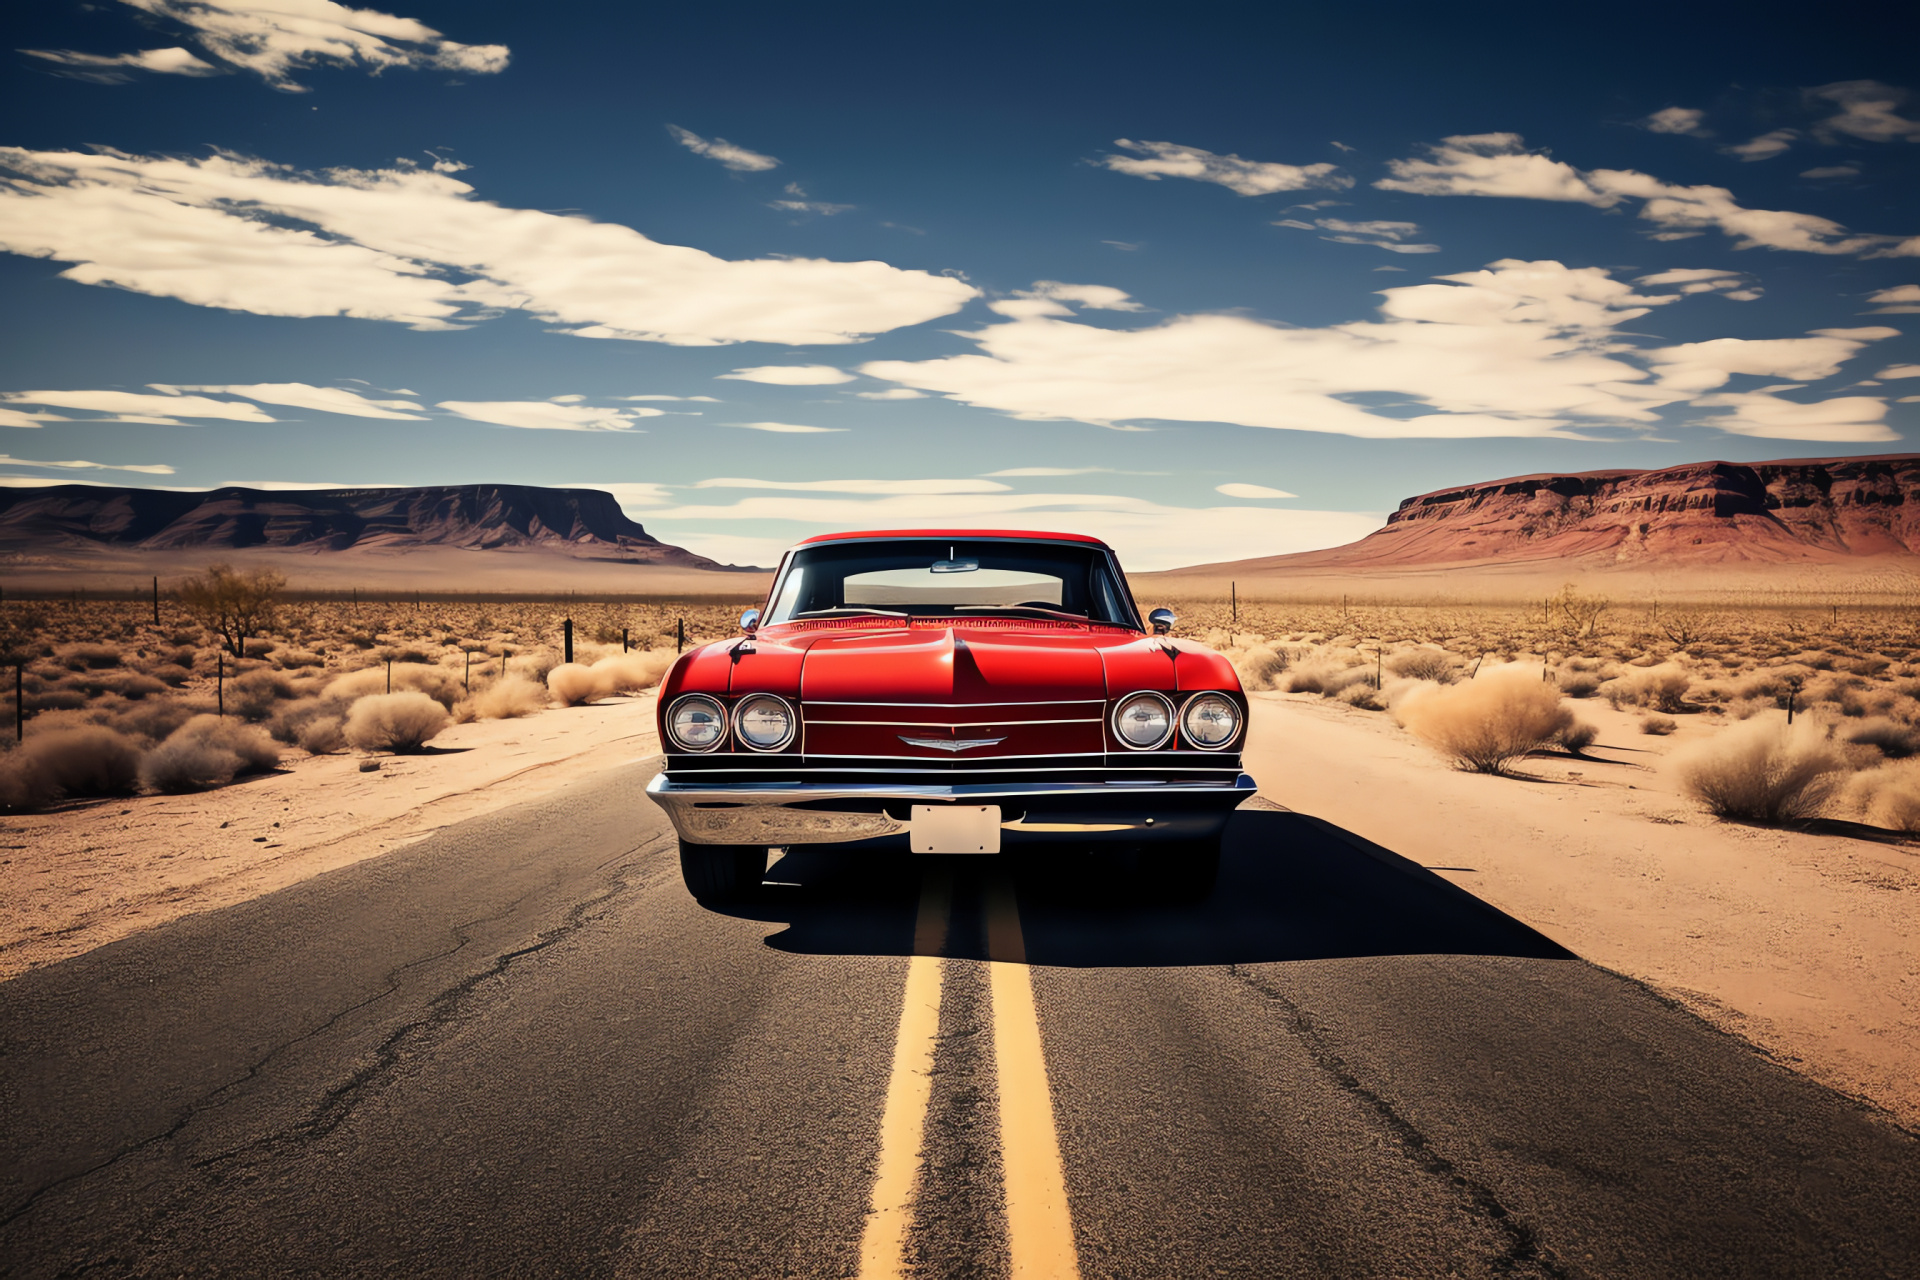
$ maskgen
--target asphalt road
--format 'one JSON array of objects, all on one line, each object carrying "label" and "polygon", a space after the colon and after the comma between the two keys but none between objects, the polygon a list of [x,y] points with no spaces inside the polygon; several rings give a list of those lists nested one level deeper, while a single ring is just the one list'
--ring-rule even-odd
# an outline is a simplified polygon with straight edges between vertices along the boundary
[{"label": "asphalt road", "polygon": [[775,863],[767,902],[743,913],[703,910],[680,888],[672,841],[635,770],[591,777],[555,797],[461,825],[411,848],[234,908],[186,919],[0,986],[0,1272],[7,1275],[814,1276],[1889,1276],[1920,1276],[1920,1141],[1390,853],[1296,813],[1236,814],[1220,889],[1200,908],[1150,907],[1103,889],[1120,877],[1017,878],[995,859],[922,859],[849,868],[814,856]]}]

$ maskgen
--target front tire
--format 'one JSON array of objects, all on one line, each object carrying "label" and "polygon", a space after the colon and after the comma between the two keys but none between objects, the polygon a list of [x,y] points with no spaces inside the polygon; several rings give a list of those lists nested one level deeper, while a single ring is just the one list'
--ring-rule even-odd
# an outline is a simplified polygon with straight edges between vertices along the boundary
[{"label": "front tire", "polygon": [[1221,838],[1217,837],[1153,845],[1145,849],[1141,860],[1139,889],[1146,900],[1191,904],[1205,900],[1215,888],[1221,859]]},{"label": "front tire", "polygon": [[693,897],[704,903],[743,902],[759,895],[767,864],[767,847],[761,846],[694,844],[681,839],[679,843],[680,865],[684,884]]}]

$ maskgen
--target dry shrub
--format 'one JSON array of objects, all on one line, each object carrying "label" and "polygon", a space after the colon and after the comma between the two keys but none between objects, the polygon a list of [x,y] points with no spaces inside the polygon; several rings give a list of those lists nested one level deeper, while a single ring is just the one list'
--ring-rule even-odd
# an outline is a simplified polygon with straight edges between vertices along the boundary
[{"label": "dry shrub", "polygon": [[280,653],[275,659],[283,669],[323,668],[326,660],[323,655],[302,650],[293,650]]},{"label": "dry shrub", "polygon": [[243,674],[232,681],[226,695],[226,705],[234,713],[250,723],[267,719],[274,711],[278,702],[296,697],[292,683],[286,676],[270,669],[260,669]]},{"label": "dry shrub", "polygon": [[1397,653],[1384,665],[1397,676],[1441,684],[1453,683],[1459,676],[1457,661],[1453,655],[1443,650],[1421,647]]},{"label": "dry shrub", "polygon": [[512,719],[534,714],[551,705],[551,695],[546,687],[516,674],[511,674],[494,682],[455,706],[455,717],[463,722],[478,719]]},{"label": "dry shrub", "polygon": [[121,666],[123,655],[119,649],[109,645],[78,643],[59,647],[57,651],[57,661],[73,670],[100,670]]},{"label": "dry shrub", "polygon": [[[423,694],[450,710],[465,692],[461,681],[450,673],[436,667],[409,663],[395,665],[391,670],[392,693],[415,692]],[[387,694],[388,669],[384,665],[364,669],[339,676],[325,686],[324,697],[339,704],[351,703],[363,697]]]},{"label": "dry shrub", "polygon": [[145,757],[140,766],[140,777],[148,786],[163,792],[182,792],[224,785],[240,774],[270,771],[280,763],[280,749],[262,730],[213,715],[199,715],[188,721]]},{"label": "dry shrub", "polygon": [[163,663],[152,668],[147,674],[169,686],[178,687],[186,683],[192,676],[192,668],[172,663]]},{"label": "dry shrub", "polygon": [[423,692],[407,691],[363,697],[354,702],[342,728],[346,743],[361,751],[416,752],[452,722],[446,708]]},{"label": "dry shrub", "polygon": [[1655,736],[1664,736],[1674,733],[1678,723],[1670,717],[1650,713],[1640,718],[1639,727],[1643,734]]},{"label": "dry shrub", "polygon": [[653,650],[609,655],[588,666],[576,663],[565,664],[555,667],[546,675],[546,685],[553,695],[563,706],[573,706],[618,693],[639,691],[655,686],[678,656],[670,652]]},{"label": "dry shrub", "polygon": [[1375,688],[1369,678],[1348,684],[1333,695],[1338,701],[1362,710],[1379,711],[1387,709],[1389,704],[1381,690]]},{"label": "dry shrub", "polygon": [[1840,736],[1847,742],[1872,746],[1878,749],[1885,758],[1896,760],[1920,754],[1920,730],[1892,719],[1883,717],[1868,717],[1846,726],[1840,732]]},{"label": "dry shrub", "polygon": [[1250,691],[1260,691],[1276,689],[1289,664],[1288,655],[1262,644],[1255,644],[1237,652],[1229,652],[1229,657],[1245,688]]},{"label": "dry shrub", "polygon": [[336,715],[324,714],[309,718],[298,730],[296,741],[299,746],[313,755],[330,754],[344,750],[347,744],[343,731],[343,720]]},{"label": "dry shrub", "polygon": [[1589,722],[1575,718],[1569,713],[1563,726],[1553,735],[1552,742],[1570,753],[1580,754],[1597,739],[1598,728]]},{"label": "dry shrub", "polygon": [[140,751],[135,743],[104,726],[88,725],[39,732],[0,759],[0,806],[10,810],[40,807],[64,798],[126,794],[133,791],[139,777]]},{"label": "dry shrub", "polygon": [[1841,801],[1848,810],[1858,813],[1870,824],[1910,833],[1920,833],[1920,761],[1910,760],[1865,771],[1854,776],[1848,783]]},{"label": "dry shrub", "polygon": [[117,731],[145,739],[152,744],[163,741],[195,716],[212,712],[215,706],[209,701],[172,699],[149,699],[112,715],[108,723]]},{"label": "dry shrub", "polygon": [[1400,723],[1416,736],[1450,756],[1464,769],[1491,774],[1505,773],[1511,762],[1555,739],[1573,723],[1572,713],[1563,706],[1556,688],[1530,675],[1518,671],[1489,673],[1471,681],[1428,689],[1406,698],[1396,711]]},{"label": "dry shrub", "polygon": [[1582,671],[1576,671],[1561,675],[1558,682],[1561,692],[1566,696],[1579,699],[1591,698],[1601,687],[1604,681],[1598,674]]},{"label": "dry shrub", "polygon": [[1827,739],[1823,727],[1805,722],[1791,726],[1772,720],[1751,720],[1726,728],[1711,739],[1676,754],[1673,765],[1684,787],[1719,817],[1771,822],[1815,817],[1827,805],[1846,763]]},{"label": "dry shrub", "polygon": [[1601,687],[1600,692],[1617,710],[1625,706],[1651,707],[1657,711],[1672,712],[1683,710],[1691,679],[1690,672],[1676,664],[1661,664],[1653,667],[1635,667]]}]

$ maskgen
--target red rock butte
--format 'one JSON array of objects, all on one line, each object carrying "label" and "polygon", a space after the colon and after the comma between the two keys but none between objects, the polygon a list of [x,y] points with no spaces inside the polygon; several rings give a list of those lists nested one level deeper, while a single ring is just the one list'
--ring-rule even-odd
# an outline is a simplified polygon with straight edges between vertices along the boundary
[{"label": "red rock butte", "polygon": [[1440,591],[1475,580],[1495,586],[1598,574],[1659,584],[1790,587],[1818,591],[1812,570],[1853,580],[1872,575],[1892,592],[1920,584],[1920,454],[1741,462],[1706,461],[1659,469],[1528,475],[1444,489],[1405,499],[1380,530],[1355,543],[1324,550],[1196,566],[1144,578],[1146,588],[1180,589],[1231,580],[1268,594],[1274,589],[1398,584]]}]

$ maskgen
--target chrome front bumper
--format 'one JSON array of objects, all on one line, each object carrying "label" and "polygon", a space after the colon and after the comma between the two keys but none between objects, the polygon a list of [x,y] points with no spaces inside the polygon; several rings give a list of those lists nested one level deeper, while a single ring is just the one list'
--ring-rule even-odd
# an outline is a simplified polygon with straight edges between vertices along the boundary
[{"label": "chrome front bumper", "polygon": [[1243,772],[1232,781],[1140,781],[938,785],[675,782],[661,773],[647,786],[647,795],[664,809],[681,839],[692,844],[780,845],[853,842],[909,833],[908,819],[888,812],[913,805],[952,802],[999,805],[1003,812],[1002,833],[1037,842],[1085,839],[1179,839],[1217,832],[1232,809],[1255,793],[1255,781]]}]

